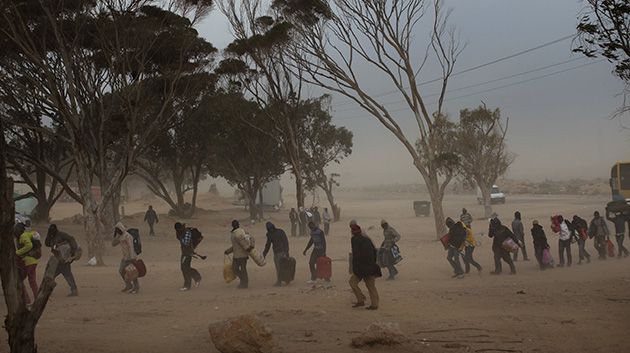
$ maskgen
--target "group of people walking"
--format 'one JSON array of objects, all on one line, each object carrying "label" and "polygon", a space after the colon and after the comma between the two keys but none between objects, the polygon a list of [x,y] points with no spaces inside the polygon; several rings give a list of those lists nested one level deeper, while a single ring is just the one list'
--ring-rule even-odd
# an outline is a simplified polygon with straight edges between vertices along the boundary
[{"label": "group of people walking", "polygon": [[323,223],[323,231],[325,235],[329,235],[332,218],[327,208],[324,208],[321,214],[318,207],[307,208],[299,207],[297,211],[292,207],[289,213],[289,218],[291,226],[291,237],[301,236],[300,237],[306,236],[309,229],[308,224],[312,222],[319,228]]},{"label": "group of people walking", "polygon": [[[570,221],[559,215],[551,217],[551,230],[558,235],[558,256],[559,262],[555,264],[544,228],[538,220],[533,220],[530,232],[533,244],[535,257],[541,270],[556,267],[570,267],[573,262],[572,250],[573,244],[577,244],[579,264],[591,262],[591,256],[586,249],[587,241],[592,238],[600,260],[604,260],[608,257],[615,256],[614,245],[610,239],[610,233],[605,219],[613,223],[615,227],[615,237],[618,251],[616,257],[626,257],[630,254],[624,245],[626,226],[630,221],[630,215],[620,212],[606,212],[606,219],[596,211],[590,223],[575,214]],[[503,270],[502,263],[505,262],[510,268],[510,274],[516,274],[516,267],[514,262],[518,261],[520,252],[524,261],[529,261],[525,231],[521,213],[516,210],[510,228],[503,223],[495,213],[490,217],[488,235],[492,240],[492,247],[495,269],[490,273],[496,275],[501,274]],[[454,271],[453,278],[463,278],[465,273],[469,273],[471,264],[481,273],[482,267],[472,258],[476,242],[472,229],[473,218],[467,210],[463,208],[459,223],[448,217],[445,222],[449,232],[442,238],[447,254],[447,259]],[[466,267],[464,271],[459,260],[461,255]]]}]

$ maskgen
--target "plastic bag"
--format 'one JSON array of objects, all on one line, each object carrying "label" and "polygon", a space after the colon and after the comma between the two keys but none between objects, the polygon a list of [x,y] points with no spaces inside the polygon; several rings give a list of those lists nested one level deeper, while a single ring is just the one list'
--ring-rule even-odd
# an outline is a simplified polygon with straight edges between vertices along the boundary
[{"label": "plastic bag", "polygon": [[234,273],[232,265],[233,259],[232,261],[232,256],[228,255],[224,255],[224,259],[223,276],[226,283],[230,283],[236,279],[236,275]]},{"label": "plastic bag", "polygon": [[88,260],[87,265],[91,266],[95,266],[97,265],[97,261],[96,257],[92,257],[92,258]]}]

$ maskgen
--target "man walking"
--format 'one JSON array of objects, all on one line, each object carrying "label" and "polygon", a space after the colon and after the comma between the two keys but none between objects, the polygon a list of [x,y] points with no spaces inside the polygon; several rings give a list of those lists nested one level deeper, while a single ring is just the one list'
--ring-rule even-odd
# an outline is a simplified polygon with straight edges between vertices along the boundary
[{"label": "man walking", "polygon": [[567,258],[567,267],[570,267],[572,263],[571,246],[571,238],[572,234],[567,223],[564,219],[562,215],[557,216],[559,224],[559,229],[558,233],[559,237],[559,262],[558,267],[564,267],[565,263],[565,251]]},{"label": "man walking", "polygon": [[158,223],[159,221],[158,216],[154,209],[153,209],[152,205],[149,205],[144,217],[144,222],[147,222],[149,226],[149,236],[155,236],[154,228],[154,224]]},{"label": "man walking", "polygon": [[532,226],[531,233],[533,241],[535,256],[538,262],[540,270],[542,271],[549,267],[549,264],[545,264],[543,260],[543,254],[545,249],[549,249],[549,246],[547,240],[544,230],[537,220],[534,220]]},{"label": "man walking", "polygon": [[589,237],[595,237],[594,244],[598,252],[600,260],[606,260],[607,254],[607,242],[610,233],[608,227],[604,218],[600,216],[599,211],[594,211],[594,217],[591,222],[589,228]]},{"label": "man walking", "polygon": [[460,253],[459,252],[463,246],[467,235],[466,231],[462,222],[455,223],[449,216],[445,222],[449,230],[449,236],[447,259],[453,268],[454,272],[453,278],[457,278],[460,279],[464,278],[463,274],[464,274],[459,258]]},{"label": "man walking", "polygon": [[274,224],[270,222],[266,222],[267,235],[267,241],[262,256],[266,258],[271,246],[273,246],[274,260],[274,265],[275,263],[277,282],[273,285],[276,287],[280,287],[282,283],[280,275],[280,261],[284,258],[289,257],[289,246],[288,239],[285,232],[282,229],[276,228]]},{"label": "man walking", "polygon": [[382,247],[388,252],[387,263],[387,267],[389,272],[389,276],[387,280],[393,280],[398,273],[398,271],[395,266],[393,257],[392,253],[392,249],[401,238],[400,234],[392,227],[388,223],[385,219],[381,221],[381,226],[383,230],[384,242],[383,240]]},{"label": "man walking", "polygon": [[296,212],[295,208],[291,208],[289,215],[289,218],[291,226],[291,237],[296,237],[297,235],[298,216],[297,212]]},{"label": "man walking", "polygon": [[58,262],[57,268],[54,275],[54,279],[61,273],[71,289],[68,297],[78,296],[78,291],[75,279],[71,269],[71,264],[77,254],[78,246],[76,240],[68,234],[64,232],[60,232],[55,224],[51,224],[48,229],[47,235],[45,241],[45,245],[51,248],[53,255],[57,258]]},{"label": "man walking", "polygon": [[358,285],[360,281],[364,281],[368,290],[370,298],[370,305],[365,309],[370,310],[377,310],[379,305],[379,296],[375,284],[375,279],[382,276],[380,268],[376,262],[376,249],[371,239],[365,235],[357,224],[350,225],[352,237],[351,239],[352,257],[352,274],[349,280],[349,284],[356,298],[356,303],[352,306],[356,308],[364,306],[366,298]]},{"label": "man walking", "polygon": [[176,237],[180,243],[181,252],[180,263],[180,268],[184,279],[184,283],[180,290],[181,291],[187,291],[191,289],[191,285],[194,280],[194,287],[199,287],[202,278],[199,272],[195,269],[191,267],[193,256],[195,252],[193,241],[192,229],[177,221],[174,226]]},{"label": "man walking", "polygon": [[322,230],[317,227],[314,222],[309,222],[308,226],[310,230],[310,239],[303,253],[305,257],[307,252],[312,246],[313,248],[310,256],[309,263],[309,267],[311,275],[311,279],[306,283],[311,284],[316,283],[317,277],[317,271],[316,267],[317,259],[320,257],[326,256],[326,241],[325,236]]},{"label": "man walking", "polygon": [[462,213],[460,216],[460,220],[468,229],[472,229],[471,225],[473,220],[473,219],[470,213],[469,214],[466,208],[464,208],[462,209]]},{"label": "man walking", "polygon": [[122,252],[122,257],[119,268],[119,272],[125,283],[125,287],[120,291],[124,293],[136,294],[140,291],[139,282],[137,278],[131,281],[127,280],[125,274],[127,266],[134,263],[137,256],[134,249],[133,238],[127,231],[122,222],[118,222],[115,227],[114,237],[112,241],[112,246],[120,245]]},{"label": "man walking", "polygon": [[618,212],[620,213],[615,213],[615,217],[611,217],[607,209],[606,214],[606,218],[614,224],[615,228],[615,234],[616,240],[618,247],[618,258],[621,258],[623,253],[623,256],[627,257],[629,254],[628,250],[623,246],[625,235],[625,228],[626,224],[629,218],[624,213]]},{"label": "man walking", "polygon": [[330,224],[332,220],[332,219],[327,208],[324,208],[324,210],[322,216],[323,221],[324,225],[324,232],[326,236],[328,236],[330,232]]},{"label": "man walking", "polygon": [[577,239],[579,251],[579,260],[578,265],[582,265],[582,261],[586,259],[587,263],[591,263],[590,262],[591,255],[587,251],[585,247],[586,241],[588,238],[588,226],[587,221],[574,214],[572,225],[574,230],[577,234]]},{"label": "man walking", "polygon": [[492,249],[494,254],[495,270],[489,274],[498,275],[502,273],[502,265],[501,260],[505,261],[510,267],[512,275],[516,274],[516,269],[511,256],[507,250],[503,248],[503,242],[509,238],[511,238],[516,242],[517,240],[512,232],[505,226],[501,222],[496,216],[490,220],[489,231],[488,236],[493,239]]},{"label": "man walking", "polygon": [[227,255],[233,252],[233,270],[235,275],[239,278],[240,282],[237,288],[242,289],[248,289],[248,275],[246,266],[249,256],[249,251],[253,248],[247,238],[246,233],[240,226],[239,222],[236,220],[232,220],[232,229],[230,237],[232,246],[224,252]]},{"label": "man walking", "polygon": [[[32,231],[28,231],[26,225],[22,223],[18,223],[14,229],[18,247],[15,253],[17,256],[18,272],[20,284],[25,302],[27,305],[33,302],[37,296],[38,291],[39,289],[36,274],[37,265],[41,254],[41,249],[35,249],[35,243],[38,239],[33,239],[36,233]],[[33,295],[33,301],[31,301],[23,283],[25,279],[27,279]]]},{"label": "man walking", "polygon": [[306,236],[306,229],[308,221],[307,220],[307,213],[304,207],[300,207],[299,210],[298,216],[299,226],[299,237]]},{"label": "man walking", "polygon": [[514,219],[512,222],[512,231],[514,235],[518,241],[521,247],[514,253],[513,257],[513,261],[518,261],[518,254],[520,250],[523,255],[523,261],[529,261],[526,248],[525,241],[524,236],[525,238],[524,227],[521,218],[521,214],[518,210],[514,214]]}]

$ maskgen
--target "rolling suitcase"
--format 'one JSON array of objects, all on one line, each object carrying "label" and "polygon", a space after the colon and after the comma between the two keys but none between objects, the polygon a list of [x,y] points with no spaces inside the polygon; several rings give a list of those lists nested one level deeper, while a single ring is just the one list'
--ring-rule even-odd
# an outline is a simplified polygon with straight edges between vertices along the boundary
[{"label": "rolling suitcase", "polygon": [[282,257],[279,262],[279,274],[280,280],[288,284],[289,283],[294,280],[295,276],[296,262],[295,258],[288,256],[286,257]]},{"label": "rolling suitcase", "polygon": [[332,261],[329,257],[323,256],[320,257],[316,259],[316,266],[317,278],[326,280],[330,280],[332,276]]}]

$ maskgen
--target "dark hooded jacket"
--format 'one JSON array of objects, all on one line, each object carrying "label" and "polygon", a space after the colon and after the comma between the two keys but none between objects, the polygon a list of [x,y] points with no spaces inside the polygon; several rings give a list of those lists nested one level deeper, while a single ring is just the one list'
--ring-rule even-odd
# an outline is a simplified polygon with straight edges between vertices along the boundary
[{"label": "dark hooded jacket", "polygon": [[449,233],[450,237],[449,240],[449,244],[457,249],[460,249],[466,238],[467,232],[462,222],[457,222],[452,225],[449,229]]},{"label": "dark hooded jacket", "polygon": [[275,227],[275,225],[268,221],[266,225],[267,231],[267,239],[265,247],[263,252],[263,256],[267,255],[272,245],[274,254],[278,254],[282,253],[287,254],[289,253],[289,246],[288,239],[285,232],[281,229]]},{"label": "dark hooded jacket", "polygon": [[536,248],[549,248],[546,235],[542,226],[538,224],[534,224],[531,230],[534,246]]},{"label": "dark hooded jacket", "polygon": [[356,234],[353,231],[353,235],[351,239],[352,255],[352,269],[354,274],[360,279],[364,279],[370,277],[381,277],[382,275],[380,267],[376,263],[377,254],[376,249],[371,239],[360,232]]},{"label": "dark hooded jacket", "polygon": [[45,244],[47,247],[54,248],[64,243],[68,243],[71,249],[71,253],[74,255],[78,247],[78,245],[75,238],[64,232],[58,231],[56,225],[50,225],[47,235],[45,239]]},{"label": "dark hooded jacket", "polygon": [[508,238],[512,238],[515,242],[519,242],[518,241],[515,236],[510,229],[505,226],[501,224],[500,220],[497,218],[493,218],[490,222],[489,233],[489,237],[493,238],[493,242],[492,247],[493,251],[503,250],[502,243]]}]

